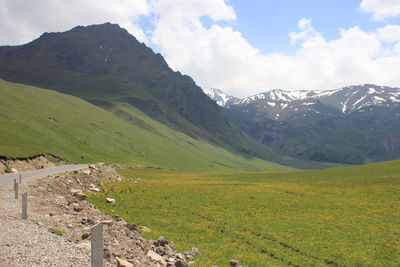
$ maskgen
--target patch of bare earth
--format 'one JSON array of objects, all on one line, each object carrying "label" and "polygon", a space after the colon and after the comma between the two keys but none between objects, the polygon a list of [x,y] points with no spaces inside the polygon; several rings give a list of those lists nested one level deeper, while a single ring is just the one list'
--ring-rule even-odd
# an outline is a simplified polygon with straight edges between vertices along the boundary
[{"label": "patch of bare earth", "polygon": [[26,171],[35,170],[54,167],[56,166],[53,162],[49,161],[44,155],[38,155],[33,157],[25,158],[5,158],[7,157],[0,158],[0,174],[1,174],[5,173],[7,169],[12,172],[19,172]]},{"label": "patch of bare earth", "polygon": [[187,262],[192,260],[198,253],[197,249],[183,253],[177,253],[173,243],[161,237],[157,240],[146,240],[140,236],[141,228],[131,223],[127,223],[121,218],[114,219],[107,215],[102,214],[94,205],[86,201],[84,191],[101,191],[100,180],[105,179],[118,181],[122,179],[110,165],[96,164],[87,169],[47,177],[30,186],[29,193],[30,212],[36,214],[36,223],[44,227],[63,234],[65,238],[90,254],[90,228],[102,221],[104,225],[104,253],[107,266],[188,266]]}]

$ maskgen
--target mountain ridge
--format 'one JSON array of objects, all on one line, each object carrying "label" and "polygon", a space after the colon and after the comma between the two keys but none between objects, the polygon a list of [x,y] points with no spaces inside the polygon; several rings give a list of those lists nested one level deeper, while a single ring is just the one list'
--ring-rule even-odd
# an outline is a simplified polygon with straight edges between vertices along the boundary
[{"label": "mountain ridge", "polygon": [[357,164],[375,161],[388,160],[400,158],[400,127],[396,126],[400,124],[400,89],[392,87],[369,84],[363,84],[344,87],[332,90],[290,91],[277,89],[245,98],[230,105],[223,107],[225,112],[230,118],[233,123],[253,137],[272,148],[277,152],[299,158],[353,164]]}]

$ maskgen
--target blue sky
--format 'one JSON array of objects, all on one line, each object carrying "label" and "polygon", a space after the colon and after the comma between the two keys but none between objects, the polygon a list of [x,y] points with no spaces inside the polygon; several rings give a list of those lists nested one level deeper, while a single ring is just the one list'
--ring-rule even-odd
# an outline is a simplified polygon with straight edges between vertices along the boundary
[{"label": "blue sky", "polygon": [[0,44],[7,45],[23,44],[36,38],[44,32],[54,32],[65,31],[79,25],[99,24],[106,22],[116,23],[127,30],[139,40],[163,55],[170,67],[192,77],[199,86],[217,88],[235,96],[243,97],[274,89],[298,90],[319,89],[333,89],[350,85],[366,83],[400,87],[400,0],[247,0],[58,0],[0,0]]},{"label": "blue sky", "polygon": [[[248,1],[238,0],[230,0],[226,2],[232,5],[236,11],[237,21],[226,23],[218,23],[222,25],[229,25],[242,33],[245,38],[253,45],[265,53],[272,52],[293,52],[294,48],[289,46],[290,40],[288,33],[293,32],[297,30],[296,26],[298,21],[303,18],[308,18],[312,20],[315,29],[328,39],[333,39],[338,38],[340,34],[339,29],[359,26],[367,32],[391,23],[400,24],[400,18],[389,18],[383,21],[373,21],[369,13],[360,10],[360,1],[354,0],[278,0],[252,0]],[[209,20],[205,19],[209,24]]]}]

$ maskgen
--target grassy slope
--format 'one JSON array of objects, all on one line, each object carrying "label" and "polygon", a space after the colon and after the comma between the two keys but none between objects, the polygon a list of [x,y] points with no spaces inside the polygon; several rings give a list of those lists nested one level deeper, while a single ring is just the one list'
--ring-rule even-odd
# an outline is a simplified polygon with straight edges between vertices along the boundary
[{"label": "grassy slope", "polygon": [[98,161],[144,165],[199,171],[210,170],[217,171],[281,169],[287,168],[277,164],[271,163],[254,158],[246,158],[239,156],[200,140],[196,140],[182,133],[175,131],[152,119],[130,105],[119,107],[123,109],[128,109],[133,119],[129,122],[107,111],[75,97],[58,93],[54,91],[18,84],[11,83],[0,80],[0,155],[23,157],[41,153],[49,153],[54,154],[73,162],[91,162]]},{"label": "grassy slope", "polygon": [[[209,266],[213,264],[226,267],[230,258],[240,259],[244,266],[324,266],[328,263],[341,266],[397,266],[400,261],[400,208],[400,161],[393,161],[360,166],[338,167],[323,170],[225,174],[215,174],[146,170],[120,170],[128,179],[122,183],[105,183],[106,195],[117,199],[117,203],[113,205],[105,204],[103,193],[97,193],[90,198],[99,208],[111,214],[119,214],[127,220],[139,225],[145,225],[153,230],[147,237],[156,238],[162,235],[169,239],[174,240],[179,250],[186,250],[193,246],[199,247],[202,254],[197,260],[196,266]],[[139,183],[133,182],[138,176],[143,180]]]}]

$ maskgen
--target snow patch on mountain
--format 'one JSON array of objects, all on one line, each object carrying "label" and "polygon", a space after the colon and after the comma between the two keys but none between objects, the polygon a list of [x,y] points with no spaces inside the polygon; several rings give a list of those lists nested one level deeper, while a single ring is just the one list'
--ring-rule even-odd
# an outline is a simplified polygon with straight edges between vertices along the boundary
[{"label": "snow patch on mountain", "polygon": [[224,106],[228,105],[233,104],[239,101],[239,99],[237,98],[226,94],[222,91],[218,89],[212,88],[202,88],[203,92],[211,98],[212,100],[216,101],[219,106]]}]

